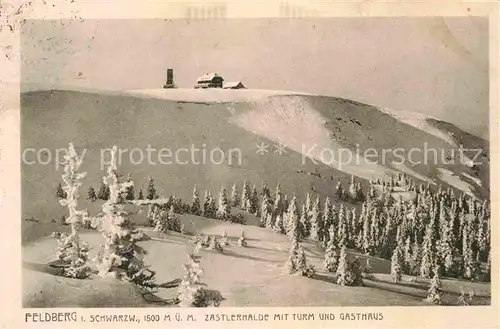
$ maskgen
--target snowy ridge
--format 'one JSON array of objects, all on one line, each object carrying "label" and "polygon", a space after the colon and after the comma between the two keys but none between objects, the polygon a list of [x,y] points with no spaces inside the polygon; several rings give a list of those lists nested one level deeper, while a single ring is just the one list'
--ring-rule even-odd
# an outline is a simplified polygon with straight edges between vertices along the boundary
[{"label": "snowy ridge", "polygon": [[249,102],[276,95],[307,95],[311,96],[313,94],[291,91],[285,91],[258,89],[222,89],[218,88],[200,89],[189,89],[151,89],[133,90],[125,91],[125,93],[137,96],[143,96],[160,99],[165,99],[177,101],[194,102],[209,102],[213,103],[230,102]]},{"label": "snowy ridge", "polygon": [[431,119],[438,120],[438,119],[418,113],[406,111],[401,111],[385,108],[379,108],[380,111],[389,115],[402,122],[435,136],[445,141],[454,147],[458,147],[458,146],[452,137],[447,133],[431,125],[426,119]]}]

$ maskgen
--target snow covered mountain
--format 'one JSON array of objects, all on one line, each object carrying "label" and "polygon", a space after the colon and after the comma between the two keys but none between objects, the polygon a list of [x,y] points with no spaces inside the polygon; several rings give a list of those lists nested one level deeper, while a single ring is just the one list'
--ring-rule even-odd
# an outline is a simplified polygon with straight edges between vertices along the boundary
[{"label": "snow covered mountain", "polygon": [[[46,204],[55,204],[55,191],[62,172],[46,154],[41,164],[35,156],[44,148],[54,153],[56,149],[65,147],[72,140],[79,152],[85,150],[82,169],[88,172],[86,190],[89,184],[98,189],[103,175],[101,151],[115,144],[125,150],[121,165],[125,174],[130,172],[139,189],[147,176],[153,176],[161,195],[176,195],[189,200],[193,185],[198,185],[202,189],[219,190],[221,185],[230,186],[245,179],[255,184],[265,181],[272,187],[279,182],[287,194],[302,198],[305,193],[313,191],[323,197],[333,194],[337,180],[346,185],[354,174],[366,186],[369,179],[385,179],[397,173],[404,173],[418,182],[451,187],[482,199],[489,198],[489,149],[487,141],[464,132],[452,125],[429,117],[377,108],[350,100],[290,92],[251,90],[156,90],[104,93],[69,91],[43,91],[23,93],[21,97],[22,148],[34,150],[25,154],[29,163],[22,164],[23,216],[35,216],[46,222],[59,215],[60,210]],[[182,153],[182,163],[161,164],[153,153],[154,164],[145,160],[148,147],[158,150],[167,147],[175,156],[175,150],[197,148],[209,152],[219,147],[226,158],[222,163],[196,163],[187,158],[189,151]],[[232,154],[232,162],[228,157],[233,149],[241,152]],[[268,146],[259,152],[258,145]],[[138,161],[142,153],[144,161]]]}]

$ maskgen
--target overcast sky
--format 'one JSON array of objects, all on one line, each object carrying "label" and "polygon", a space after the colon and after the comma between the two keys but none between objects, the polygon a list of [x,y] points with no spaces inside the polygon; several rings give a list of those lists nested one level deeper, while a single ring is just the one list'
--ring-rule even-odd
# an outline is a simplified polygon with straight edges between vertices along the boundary
[{"label": "overcast sky", "polygon": [[126,89],[159,88],[165,82],[167,68],[174,68],[175,82],[181,87],[191,88],[199,76],[207,72],[218,72],[226,81],[241,80],[248,88],[292,90],[347,98],[378,106],[427,114],[450,121],[475,134],[487,138],[488,120],[488,20],[481,18],[313,18],[299,19],[193,20],[86,20],[82,22],[32,21],[25,25],[21,41],[22,69],[22,82],[53,88],[73,86],[95,89]]}]

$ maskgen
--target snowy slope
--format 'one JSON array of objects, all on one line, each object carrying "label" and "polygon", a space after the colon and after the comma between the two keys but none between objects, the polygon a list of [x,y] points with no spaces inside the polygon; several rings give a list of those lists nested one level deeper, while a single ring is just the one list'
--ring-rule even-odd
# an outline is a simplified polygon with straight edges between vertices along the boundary
[{"label": "snowy slope", "polygon": [[[188,231],[219,236],[226,230],[230,245],[220,254],[207,250],[200,250],[201,267],[204,271],[201,281],[207,288],[220,291],[225,300],[222,307],[323,306],[423,306],[428,287],[428,280],[417,283],[409,282],[410,277],[404,276],[402,284],[394,285],[388,275],[390,271],[390,261],[349,251],[348,258],[358,256],[364,268],[369,257],[372,270],[381,279],[377,281],[365,280],[365,287],[350,287],[334,284],[334,274],[323,271],[324,252],[314,241],[303,241],[308,263],[314,265],[318,272],[314,279],[287,275],[284,265],[289,254],[290,242],[288,237],[263,228],[235,224],[188,215],[181,215],[180,221],[187,227]],[[85,280],[74,280],[49,274],[46,263],[53,259],[56,241],[47,237],[23,247],[23,307],[56,307],[60,306],[101,307],[154,307],[162,304],[148,304],[132,285],[122,282],[111,282],[95,277]],[[158,284],[184,276],[182,265],[194,247],[190,241],[192,237],[172,232],[165,234],[152,231],[146,228],[146,232],[154,239],[140,243],[148,252],[144,261],[156,274]],[[488,283],[443,279],[444,303],[454,304],[460,288],[473,289],[477,293],[475,304],[491,304],[491,291]],[[81,238],[90,244],[92,257],[98,250],[103,238],[98,232],[82,233]],[[175,296],[177,289],[161,289],[154,295],[167,299]],[[243,229],[249,245],[245,249],[236,245]]]},{"label": "snowy slope", "polygon": [[[447,165],[440,163],[420,164],[398,163],[389,153],[386,158],[367,159],[364,153],[368,150],[381,151],[385,150],[421,148],[423,142],[436,149],[449,149],[455,147],[442,136],[448,131],[461,138],[461,144],[487,149],[486,141],[463,134],[453,125],[430,125],[443,133],[431,132],[425,124],[426,120],[411,125],[371,106],[339,98],[305,95],[284,95],[280,92],[247,90],[193,90],[158,90],[160,95],[176,94],[180,100],[163,99],[163,96],[151,96],[146,93],[138,97],[129,93],[102,94],[71,91],[46,91],[21,94],[21,116],[22,148],[49,149],[65,148],[71,139],[79,150],[87,149],[83,165],[88,174],[83,187],[85,191],[91,186],[98,190],[103,173],[100,167],[100,150],[115,144],[124,149],[138,148],[145,151],[149,144],[156,149],[166,147],[173,150],[193,144],[198,147],[206,144],[208,149],[219,147],[224,150],[241,149],[242,163],[203,164],[167,165],[142,163],[133,164],[125,158],[121,165],[123,172],[131,174],[138,187],[144,189],[145,178],[151,175],[155,179],[158,192],[161,196],[175,195],[186,200],[190,199],[193,186],[218,191],[222,184],[228,188],[235,183],[240,186],[245,179],[258,186],[265,180],[272,187],[279,182],[289,196],[295,195],[300,199],[308,192],[321,197],[333,196],[337,180],[347,187],[353,174],[366,187],[369,179],[383,178],[403,171],[418,182],[453,187],[483,199],[489,197],[489,163],[473,168],[461,163]],[[53,206],[57,201],[53,192],[61,178],[61,172],[52,165],[35,164],[22,166],[23,217],[34,216],[47,223],[61,217],[61,208]],[[262,155],[256,152],[260,143],[268,144],[268,152]],[[279,142],[285,145],[283,154],[278,154],[275,147]],[[36,231],[24,222],[29,236],[36,236]],[[422,162],[425,156],[416,152],[414,160]],[[450,175],[438,168],[460,174],[450,179]],[[219,101],[212,101],[215,94]]]}]

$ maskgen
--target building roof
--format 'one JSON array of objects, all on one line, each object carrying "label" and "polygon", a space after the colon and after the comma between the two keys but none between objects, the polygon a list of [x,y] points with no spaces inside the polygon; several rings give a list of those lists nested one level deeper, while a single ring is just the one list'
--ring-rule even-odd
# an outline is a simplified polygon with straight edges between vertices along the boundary
[{"label": "building roof", "polygon": [[216,73],[206,73],[206,74],[200,77],[199,77],[197,81],[210,81],[217,77],[222,79],[222,77]]},{"label": "building roof", "polygon": [[244,86],[241,81],[232,81],[234,82],[230,82],[224,83],[223,87],[226,88],[233,88],[239,86],[239,85]]}]

